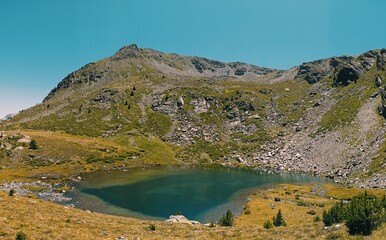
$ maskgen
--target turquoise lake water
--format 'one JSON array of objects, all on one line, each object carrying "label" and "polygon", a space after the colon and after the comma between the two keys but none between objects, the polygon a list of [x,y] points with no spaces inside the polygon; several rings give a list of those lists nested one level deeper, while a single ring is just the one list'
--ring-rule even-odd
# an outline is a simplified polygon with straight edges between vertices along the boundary
[{"label": "turquoise lake water", "polygon": [[278,183],[293,183],[297,184],[312,183],[322,183],[329,182],[328,179],[309,175],[281,174],[270,173],[251,170],[183,168],[156,168],[152,169],[131,169],[126,172],[100,172],[84,175],[84,179],[78,187],[71,194],[77,207],[105,213],[143,218],[167,219],[171,215],[180,212],[189,219],[204,222],[217,221],[228,208],[237,214],[241,213],[243,206],[247,201],[248,196],[259,188]]}]

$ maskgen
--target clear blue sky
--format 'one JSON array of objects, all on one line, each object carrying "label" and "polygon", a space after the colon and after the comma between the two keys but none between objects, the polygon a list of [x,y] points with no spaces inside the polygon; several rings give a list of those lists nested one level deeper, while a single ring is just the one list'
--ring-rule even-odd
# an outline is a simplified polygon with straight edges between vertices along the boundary
[{"label": "clear blue sky", "polygon": [[195,55],[225,61],[241,61],[267,67],[286,69],[304,62],[327,57],[346,54],[353,55],[372,49],[386,47],[385,15],[386,1],[382,0],[220,0],[67,0],[0,0],[0,117],[11,112],[15,112],[40,102],[57,83],[69,73],[88,63],[111,55],[122,46],[135,43],[140,47],[151,48],[166,52],[173,52],[185,55]]}]

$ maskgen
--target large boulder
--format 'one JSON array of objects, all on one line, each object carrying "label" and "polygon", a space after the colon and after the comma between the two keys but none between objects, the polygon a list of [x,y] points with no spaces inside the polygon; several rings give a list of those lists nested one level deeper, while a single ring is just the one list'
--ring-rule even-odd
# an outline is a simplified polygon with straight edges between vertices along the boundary
[{"label": "large boulder", "polygon": [[375,85],[377,88],[382,86],[383,85],[383,81],[384,81],[382,77],[381,76],[377,76],[376,80],[375,81]]},{"label": "large boulder", "polygon": [[384,118],[386,118],[386,86],[382,89],[381,94],[382,99],[381,108],[381,113]]},{"label": "large boulder", "polygon": [[172,215],[168,218],[170,219],[165,220],[165,222],[172,223],[183,223],[191,225],[195,225],[200,224],[198,221],[194,221],[188,220],[185,216],[181,215]]},{"label": "large boulder", "polygon": [[346,66],[340,68],[335,75],[334,78],[333,84],[336,86],[340,86],[341,85],[346,86],[350,84],[352,82],[356,82],[359,78],[363,72],[363,70],[355,67],[353,66]]},{"label": "large boulder", "polygon": [[324,60],[319,60],[311,62],[300,64],[297,76],[300,77],[304,77],[304,78],[308,83],[313,84],[320,81],[320,80],[329,75],[330,70],[329,59],[322,59]]},{"label": "large boulder", "polygon": [[386,49],[384,48],[385,49],[381,49],[380,52],[379,56],[377,58],[377,66],[378,70],[380,70],[385,71],[386,69]]}]

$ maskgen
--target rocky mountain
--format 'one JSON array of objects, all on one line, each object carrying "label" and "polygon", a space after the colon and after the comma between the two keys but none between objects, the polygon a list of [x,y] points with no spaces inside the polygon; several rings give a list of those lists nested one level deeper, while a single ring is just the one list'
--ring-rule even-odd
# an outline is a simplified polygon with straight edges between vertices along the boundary
[{"label": "rocky mountain", "polygon": [[12,119],[16,114],[7,114],[4,118],[0,119],[0,121],[4,121]]},{"label": "rocky mountain", "polygon": [[245,166],[274,170],[311,173],[330,176],[337,181],[359,186],[386,187],[385,160],[385,141],[386,94],[384,80],[386,76],[386,49],[369,51],[357,56],[334,57],[301,64],[288,70],[268,69],[240,62],[226,63],[199,57],[191,57],[139,48],[135,44],[122,48],[112,56],[87,65],[67,76],[48,95],[41,104],[21,112],[0,127],[5,130],[28,129],[50,131],[62,131],[72,135],[101,138],[138,149],[144,159],[150,149],[140,146],[155,146],[161,143],[169,147],[156,150],[160,152],[165,151],[182,164],[213,164]]}]

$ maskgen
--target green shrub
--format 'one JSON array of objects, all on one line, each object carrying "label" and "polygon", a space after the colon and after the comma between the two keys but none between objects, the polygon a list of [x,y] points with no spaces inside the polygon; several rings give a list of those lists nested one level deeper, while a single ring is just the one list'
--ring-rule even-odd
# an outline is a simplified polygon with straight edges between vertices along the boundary
[{"label": "green shrub", "polygon": [[244,205],[243,210],[244,210],[243,213],[246,214],[250,214],[251,212],[248,205]]},{"label": "green shrub", "polygon": [[385,210],[386,202],[385,196],[379,200],[376,196],[366,193],[360,194],[354,197],[350,203],[345,206],[342,201],[336,204],[328,211],[324,210],[323,215],[323,221],[326,226],[329,226],[335,223],[339,223],[344,221],[348,229],[349,235],[358,234],[367,235],[371,235],[372,231],[374,230],[384,222],[386,222]]},{"label": "green shrub", "polygon": [[215,224],[213,220],[212,220],[209,225],[210,229],[211,228],[215,227]]},{"label": "green shrub", "polygon": [[233,226],[234,224],[234,215],[231,210],[228,209],[226,213],[224,214],[222,218],[219,219],[218,224],[221,226]]},{"label": "green shrub", "polygon": [[280,226],[286,226],[286,223],[282,215],[281,210],[280,208],[276,216],[276,218],[274,215],[273,220],[273,225],[277,227]]},{"label": "green shrub", "polygon": [[300,201],[300,202],[297,203],[297,206],[310,206],[310,204],[305,202]]},{"label": "green shrub", "polygon": [[269,229],[273,227],[273,224],[268,220],[264,223],[263,227],[266,229]]},{"label": "green shrub", "polygon": [[14,196],[14,195],[16,192],[16,190],[12,189],[9,191],[9,196]]},{"label": "green shrub", "polygon": [[316,213],[316,211],[315,210],[311,210],[306,212],[308,213],[306,214],[315,215]]},{"label": "green shrub", "polygon": [[149,228],[151,231],[155,231],[156,229],[156,228],[155,224],[151,224],[150,223]]},{"label": "green shrub", "polygon": [[16,238],[14,239],[19,240],[26,240],[27,239],[26,234],[20,231],[20,233],[19,231],[16,235]]},{"label": "green shrub", "polygon": [[323,213],[323,221],[325,225],[326,226],[330,226],[333,224],[337,223],[341,223],[344,221],[345,217],[345,211],[343,201],[342,201],[338,203],[337,203],[329,210],[328,211],[324,210]]},{"label": "green shrub", "polygon": [[316,222],[320,222],[321,220],[319,216],[318,215],[314,217],[313,221]]},{"label": "green shrub", "polygon": [[173,123],[168,115],[164,114],[151,110],[150,109],[147,113],[147,119],[144,126],[144,131],[152,133],[157,135],[161,137],[162,136],[168,133]]},{"label": "green shrub", "polygon": [[381,200],[377,199],[374,195],[369,194],[365,193],[357,196],[353,198],[353,199],[347,207],[347,212],[346,225],[349,231],[349,234],[356,234],[371,235],[372,231],[376,229],[379,226],[385,221],[384,214],[385,209],[384,208]]},{"label": "green shrub", "polygon": [[38,146],[36,140],[33,139],[30,143],[29,146],[30,149],[34,150],[38,149]]}]

